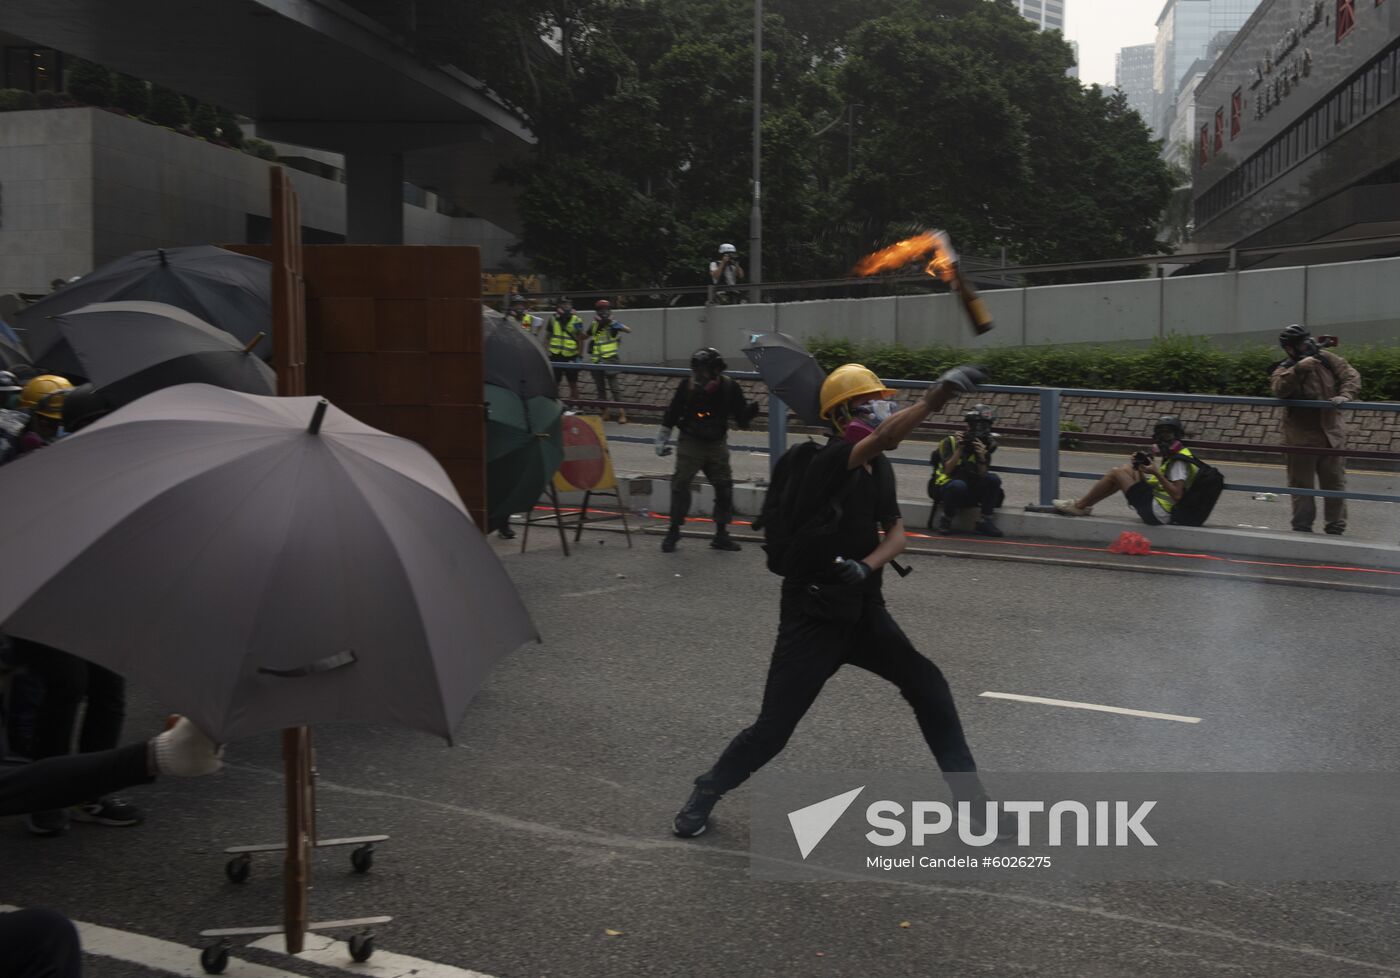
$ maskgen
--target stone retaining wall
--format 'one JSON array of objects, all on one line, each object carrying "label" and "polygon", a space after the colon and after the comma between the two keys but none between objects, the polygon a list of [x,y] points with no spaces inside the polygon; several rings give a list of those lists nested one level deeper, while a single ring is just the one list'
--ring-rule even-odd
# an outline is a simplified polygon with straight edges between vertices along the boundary
[{"label": "stone retaining wall", "polygon": [[[1062,421],[1072,422],[1088,433],[1149,436],[1153,419],[1165,413],[1180,416],[1193,440],[1280,445],[1280,407],[1164,401],[1145,399],[1114,400],[1068,396],[1061,401]],[[1400,413],[1354,412],[1350,417],[1350,447],[1365,450],[1400,452]],[[999,428],[1039,428],[1039,404],[1036,395],[987,393],[976,399],[996,409]],[[667,405],[679,380],[675,377],[624,374],[618,382],[622,399],[630,403]],[[739,381],[748,396],[767,408],[767,390],[757,381]],[[591,374],[584,373],[579,383],[581,397],[597,397]],[[660,411],[635,409],[628,414],[639,420],[656,420]],[[909,403],[917,397],[916,391],[901,391],[899,401]]]}]

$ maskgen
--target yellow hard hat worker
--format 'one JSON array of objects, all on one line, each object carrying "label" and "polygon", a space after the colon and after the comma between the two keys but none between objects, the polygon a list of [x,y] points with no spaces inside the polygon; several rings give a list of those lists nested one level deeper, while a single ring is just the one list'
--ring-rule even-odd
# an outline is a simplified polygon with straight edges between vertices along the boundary
[{"label": "yellow hard hat worker", "polygon": [[830,419],[834,409],[853,398],[864,395],[877,395],[884,398],[895,398],[895,390],[888,389],[872,371],[860,364],[845,364],[835,369],[822,384],[820,391],[820,413],[822,418]]},{"label": "yellow hard hat worker", "polygon": [[61,420],[63,403],[68,391],[73,390],[73,385],[64,377],[52,374],[44,374],[32,378],[24,386],[21,392],[19,404],[20,408],[33,411],[38,415],[56,420]]}]

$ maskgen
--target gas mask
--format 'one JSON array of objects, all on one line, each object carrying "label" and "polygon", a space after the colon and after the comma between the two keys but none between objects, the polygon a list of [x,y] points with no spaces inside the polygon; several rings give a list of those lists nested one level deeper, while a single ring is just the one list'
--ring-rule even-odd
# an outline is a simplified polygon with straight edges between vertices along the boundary
[{"label": "gas mask", "polygon": [[1154,443],[1163,457],[1178,453],[1183,446],[1178,438],[1175,430],[1170,428],[1159,428],[1154,431]]},{"label": "gas mask", "polygon": [[896,402],[887,400],[877,400],[850,407],[848,420],[842,430],[843,440],[852,443],[857,443],[872,433],[883,422],[899,410],[899,406]]}]

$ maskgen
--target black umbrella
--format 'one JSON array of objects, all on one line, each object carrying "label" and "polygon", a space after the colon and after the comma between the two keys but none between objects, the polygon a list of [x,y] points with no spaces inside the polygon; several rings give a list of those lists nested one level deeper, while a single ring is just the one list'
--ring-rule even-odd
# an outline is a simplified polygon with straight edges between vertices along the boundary
[{"label": "black umbrella", "polygon": [[45,369],[71,377],[85,378],[99,389],[106,404],[116,408],[155,390],[185,383],[204,383],[246,393],[269,395],[276,394],[276,374],[233,336],[176,307],[160,303],[132,301],[93,304],[35,324],[29,339],[36,359]]},{"label": "black umbrella", "polygon": [[44,320],[96,302],[142,300],[166,303],[180,308],[233,335],[245,344],[260,332],[266,336],[253,351],[264,358],[271,354],[271,278],[269,262],[208,245],[138,252],[112,262],[59,289],[14,315],[16,325],[34,330]]},{"label": "black umbrella", "polygon": [[498,525],[512,514],[530,510],[547,487],[565,457],[561,421],[563,406],[555,397],[522,398],[510,390],[489,383],[484,387],[487,406],[486,439],[488,526]]},{"label": "black umbrella", "polygon": [[7,329],[0,336],[0,369],[12,370],[17,366],[30,364],[31,360],[22,343]]},{"label": "black umbrella", "polygon": [[795,338],[779,331],[753,336],[752,345],[742,350],[760,374],[769,390],[791,408],[796,415],[808,424],[822,426],[826,424],[820,413],[820,389],[826,378],[825,372]]},{"label": "black umbrella", "polygon": [[511,391],[525,399],[542,396],[557,400],[557,387],[548,357],[540,343],[515,321],[488,310],[483,319],[483,352],[485,383]]}]

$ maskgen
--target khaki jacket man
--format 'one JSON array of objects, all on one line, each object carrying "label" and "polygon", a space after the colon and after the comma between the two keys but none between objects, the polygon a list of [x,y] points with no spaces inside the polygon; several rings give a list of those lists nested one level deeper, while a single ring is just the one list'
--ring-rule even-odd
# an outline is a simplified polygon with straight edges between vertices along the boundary
[{"label": "khaki jacket man", "polygon": [[[1361,376],[1342,356],[1321,349],[1303,327],[1294,325],[1284,330],[1279,340],[1289,357],[1274,369],[1270,379],[1272,394],[1281,399],[1329,401],[1339,404],[1355,399],[1360,392]],[[1281,428],[1286,445],[1346,448],[1346,424],[1341,411],[1334,408],[1286,407]],[[1345,458],[1339,456],[1285,454],[1289,487],[1342,490],[1346,488]],[[1316,514],[1316,499],[1311,496],[1292,496],[1292,530],[1311,533]],[[1344,499],[1328,498],[1324,500],[1325,532],[1340,536],[1346,529],[1346,503]]]}]

